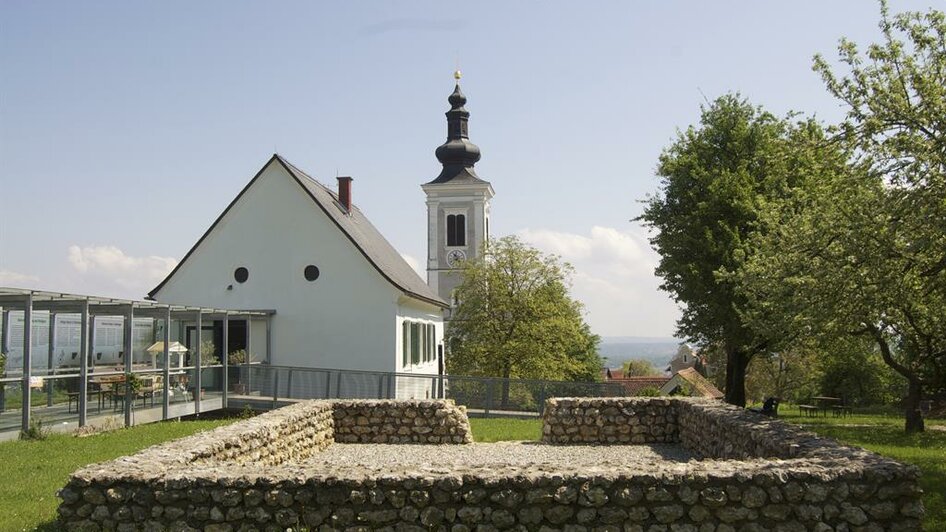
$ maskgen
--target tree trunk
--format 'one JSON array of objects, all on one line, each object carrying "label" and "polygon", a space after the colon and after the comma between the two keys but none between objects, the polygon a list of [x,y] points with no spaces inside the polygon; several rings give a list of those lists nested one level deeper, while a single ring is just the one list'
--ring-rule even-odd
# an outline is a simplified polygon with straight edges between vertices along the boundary
[{"label": "tree trunk", "polygon": [[908,385],[908,392],[904,401],[905,417],[905,429],[906,433],[924,432],[925,428],[924,421],[920,409],[920,405],[922,398],[922,387],[919,381],[911,379]]},{"label": "tree trunk", "polygon": [[746,368],[748,364],[748,358],[743,350],[735,349],[727,349],[726,382],[725,401],[736,406],[745,407],[746,402],[745,391],[745,384]]},{"label": "tree trunk", "polygon": [[922,398],[922,382],[915,372],[907,366],[896,361],[893,356],[889,345],[882,333],[877,327],[868,325],[868,330],[874,338],[880,349],[882,357],[886,364],[908,380],[908,393],[904,400],[905,422],[905,433],[923,432],[925,428],[923,419],[920,410],[920,405]]},{"label": "tree trunk", "polygon": [[503,379],[501,399],[501,405],[504,409],[508,406],[510,390],[510,383],[509,379],[510,375],[510,367],[503,368]]}]

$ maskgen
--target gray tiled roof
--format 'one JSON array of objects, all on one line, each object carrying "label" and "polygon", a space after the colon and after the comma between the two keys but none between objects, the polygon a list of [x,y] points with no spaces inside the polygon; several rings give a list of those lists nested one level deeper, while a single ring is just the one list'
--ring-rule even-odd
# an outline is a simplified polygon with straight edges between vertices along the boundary
[{"label": "gray tiled roof", "polygon": [[411,296],[445,308],[450,306],[438,296],[403,258],[400,254],[383,236],[353,203],[349,217],[338,203],[337,194],[280,156],[275,156],[309,193],[322,209],[349,238],[362,253],[383,276],[396,287]]}]

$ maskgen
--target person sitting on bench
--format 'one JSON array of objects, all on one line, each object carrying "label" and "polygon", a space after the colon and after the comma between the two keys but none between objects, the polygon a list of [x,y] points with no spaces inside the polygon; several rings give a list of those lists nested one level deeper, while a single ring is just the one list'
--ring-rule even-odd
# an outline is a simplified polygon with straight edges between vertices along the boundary
[{"label": "person sitting on bench", "polygon": [[774,397],[770,397],[764,400],[762,409],[756,409],[754,408],[749,410],[771,417],[777,417],[778,411],[779,400]]},{"label": "person sitting on bench", "polygon": [[777,417],[778,413],[779,400],[774,397],[770,397],[764,401],[761,413],[768,416],[773,417]]}]

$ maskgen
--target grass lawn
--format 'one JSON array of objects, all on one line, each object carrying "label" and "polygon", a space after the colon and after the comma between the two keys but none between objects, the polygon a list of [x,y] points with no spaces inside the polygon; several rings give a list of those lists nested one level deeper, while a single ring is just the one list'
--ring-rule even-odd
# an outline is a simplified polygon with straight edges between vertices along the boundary
[{"label": "grass lawn", "polygon": [[488,442],[522,440],[537,440],[541,439],[542,423],[540,419],[494,418],[489,419],[477,418],[471,418],[470,422],[475,442]]},{"label": "grass lawn", "polygon": [[30,441],[12,441],[0,443],[0,455],[3,465],[3,480],[0,484],[0,530],[56,530],[54,521],[59,500],[54,493],[64,485],[69,474],[81,467],[92,463],[104,461],[135,452],[148,446],[226,424],[233,420],[194,421],[154,423],[78,439],[69,434],[51,434],[46,440]]}]

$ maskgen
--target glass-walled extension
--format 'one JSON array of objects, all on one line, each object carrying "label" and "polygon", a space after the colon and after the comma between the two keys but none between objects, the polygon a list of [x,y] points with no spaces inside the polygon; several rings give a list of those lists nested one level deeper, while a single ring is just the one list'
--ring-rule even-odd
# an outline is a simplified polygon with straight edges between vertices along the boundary
[{"label": "glass-walled extension", "polygon": [[267,332],[272,311],[246,311],[177,306],[158,303],[5,288],[0,290],[0,439],[16,438],[23,430],[68,430],[88,425],[127,426],[224,408],[231,390],[241,391],[226,379],[228,364],[247,366],[271,359],[266,339],[267,352],[259,354],[247,349],[252,321],[265,322]]}]

